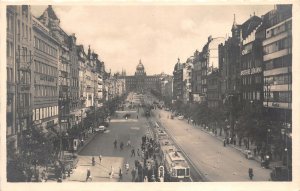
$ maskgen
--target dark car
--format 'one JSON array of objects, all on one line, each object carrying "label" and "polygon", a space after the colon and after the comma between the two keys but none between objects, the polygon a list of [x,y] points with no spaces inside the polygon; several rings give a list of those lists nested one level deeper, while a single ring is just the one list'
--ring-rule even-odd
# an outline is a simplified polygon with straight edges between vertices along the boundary
[{"label": "dark car", "polygon": [[100,126],[104,126],[107,127],[109,126],[109,123],[107,122],[104,122],[100,123]]}]

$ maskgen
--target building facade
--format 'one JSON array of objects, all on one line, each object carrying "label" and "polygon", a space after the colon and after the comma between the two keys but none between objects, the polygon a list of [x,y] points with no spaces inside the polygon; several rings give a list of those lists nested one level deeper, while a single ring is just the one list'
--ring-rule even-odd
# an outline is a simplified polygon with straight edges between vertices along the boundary
[{"label": "building facade", "polygon": [[35,125],[43,127],[44,129],[53,127],[58,125],[58,99],[59,94],[58,89],[58,73],[59,51],[59,42],[51,36],[49,29],[42,24],[39,20],[32,16],[33,23],[34,45],[34,96],[33,117],[33,121]]},{"label": "building facade", "polygon": [[178,61],[175,66],[173,72],[173,101],[179,100],[183,101],[183,64],[180,63],[180,59],[178,57]]},{"label": "building facade", "polygon": [[242,39],[241,48],[241,61],[240,68],[241,84],[240,82],[241,88],[241,98],[243,107],[245,108],[248,106],[257,108],[256,105],[262,105],[263,95],[263,71],[262,54],[263,50],[262,49],[262,45],[263,35],[264,31],[261,18],[257,17],[256,28],[253,28],[253,31],[249,31],[248,36]]},{"label": "building facade", "polygon": [[186,63],[183,64],[183,70],[182,72],[183,76],[182,81],[183,79],[183,101],[184,103],[188,103],[192,101],[192,79],[193,61],[194,57],[193,56],[189,58],[188,58],[186,62]]},{"label": "building facade", "polygon": [[18,147],[18,140],[20,137],[22,131],[28,129],[32,124],[33,92],[33,39],[32,24],[31,7],[27,5],[23,5],[21,6],[7,6],[7,65],[6,63],[7,71],[7,137],[8,147],[16,151]]},{"label": "building facade", "polygon": [[129,91],[134,91],[142,93],[148,91],[154,90],[155,91],[160,92],[160,75],[153,75],[147,76],[145,70],[144,66],[140,60],[138,66],[137,64],[135,75],[133,76],[124,76],[125,80],[125,84],[126,91],[131,92]]},{"label": "building facade", "polygon": [[285,131],[291,132],[292,102],[292,5],[278,5],[276,8],[265,15],[267,21],[266,34],[265,39],[262,44],[263,46],[263,64],[265,69],[263,74],[264,78],[264,97],[263,106],[267,109],[269,114],[273,116],[274,120],[279,120],[287,130]]},{"label": "building facade", "polygon": [[213,71],[213,72],[207,76],[207,103],[209,108],[219,108],[217,107],[221,106],[222,101],[221,103],[220,85],[220,74],[218,69],[214,70]]}]

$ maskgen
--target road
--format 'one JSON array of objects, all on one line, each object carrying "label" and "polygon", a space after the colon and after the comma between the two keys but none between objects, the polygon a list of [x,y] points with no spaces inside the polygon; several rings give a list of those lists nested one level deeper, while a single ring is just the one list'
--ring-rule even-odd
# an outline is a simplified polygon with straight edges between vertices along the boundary
[{"label": "road", "polygon": [[[142,117],[142,112],[141,108],[138,114],[137,111],[131,111],[131,117],[127,120],[122,117],[124,112],[118,112],[118,118],[112,118],[111,122],[106,132],[102,133],[98,133],[94,138],[79,154],[79,161],[77,169],[74,170],[74,172],[69,179],[69,181],[79,181],[84,182],[86,178],[86,174],[88,167],[91,171],[91,174],[93,178],[93,182],[114,182],[119,181],[119,168],[122,168],[123,173],[123,177],[122,181],[127,182],[131,182],[132,178],[130,171],[134,165],[134,161],[141,158],[136,155],[136,157],[131,157],[131,148],[126,146],[128,140],[130,139],[131,143],[135,149],[140,148],[141,141],[141,137],[146,134],[149,130],[147,124],[146,118]],[[127,175],[124,166],[127,161],[130,167],[130,170]],[[109,173],[111,170],[111,165],[114,170],[114,177],[110,179]],[[92,156],[95,156],[96,165],[94,166],[91,165]],[[118,148],[114,149],[113,143],[115,139],[118,141]],[[119,144],[122,140],[124,144],[124,149],[121,151],[119,147]],[[101,153],[102,156],[101,165],[98,157]],[[139,118],[137,119],[136,115],[139,115]]]},{"label": "road", "polygon": [[202,172],[209,181],[249,181],[248,172],[248,168],[253,168],[254,172],[254,181],[269,181],[270,170],[262,168],[258,162],[246,159],[240,152],[235,149],[228,146],[223,148],[223,144],[219,140],[203,131],[188,124],[185,120],[171,119],[168,118],[169,112],[162,110],[153,110],[153,112],[157,117],[159,113],[162,118],[158,119],[171,135],[177,143],[189,157],[200,171]]}]

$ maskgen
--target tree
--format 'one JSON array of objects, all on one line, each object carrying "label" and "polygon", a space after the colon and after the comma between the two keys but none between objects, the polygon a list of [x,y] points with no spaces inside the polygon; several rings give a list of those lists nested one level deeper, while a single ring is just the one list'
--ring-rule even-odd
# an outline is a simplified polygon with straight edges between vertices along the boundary
[{"label": "tree", "polygon": [[46,166],[52,162],[57,159],[55,144],[54,143],[58,140],[58,136],[50,130],[46,132],[44,130],[42,127],[33,126],[23,131],[22,130],[22,135],[20,141],[20,151],[14,156],[13,161],[9,161],[7,168],[8,176],[8,181],[26,181],[26,177],[31,178],[30,174],[34,174],[33,170],[38,166]]}]

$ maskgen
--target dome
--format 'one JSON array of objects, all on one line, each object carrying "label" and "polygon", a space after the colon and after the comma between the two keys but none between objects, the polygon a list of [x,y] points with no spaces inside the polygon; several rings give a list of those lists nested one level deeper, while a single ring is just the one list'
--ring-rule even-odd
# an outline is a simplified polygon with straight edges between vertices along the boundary
[{"label": "dome", "polygon": [[138,66],[137,64],[137,68],[135,69],[140,70],[144,70],[144,67],[142,63],[141,64],[141,60],[140,59]]}]

